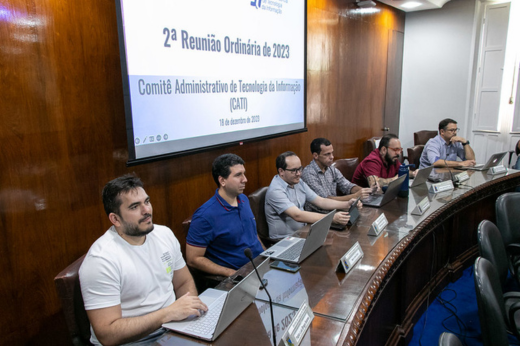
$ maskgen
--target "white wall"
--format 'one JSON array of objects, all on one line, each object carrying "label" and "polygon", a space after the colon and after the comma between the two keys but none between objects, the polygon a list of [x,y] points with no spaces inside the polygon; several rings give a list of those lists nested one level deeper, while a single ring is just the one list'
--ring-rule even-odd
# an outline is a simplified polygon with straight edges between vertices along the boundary
[{"label": "white wall", "polygon": [[439,9],[406,13],[405,25],[402,90],[399,134],[403,148],[413,147],[413,132],[421,130],[437,130],[439,121],[448,117],[457,120],[461,131],[459,135],[469,138],[468,117],[470,111],[473,68],[475,58],[476,25],[474,19],[476,15],[478,5],[477,0],[452,0]]}]

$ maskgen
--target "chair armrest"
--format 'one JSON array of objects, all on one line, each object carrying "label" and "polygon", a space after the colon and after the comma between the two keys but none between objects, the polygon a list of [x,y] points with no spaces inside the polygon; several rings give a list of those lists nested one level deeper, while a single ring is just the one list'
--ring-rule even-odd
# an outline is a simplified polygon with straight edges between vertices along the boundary
[{"label": "chair armrest", "polygon": [[520,244],[516,243],[514,243],[506,246],[507,253],[510,255],[515,256],[520,256]]},{"label": "chair armrest", "polygon": [[506,292],[508,293],[504,293],[503,296],[504,300],[507,301],[508,299],[512,299],[519,300],[520,303],[520,292]]},{"label": "chair armrest", "polygon": [[512,333],[520,340],[520,334],[516,325],[515,320],[515,314],[519,309],[520,311],[520,302],[519,302],[512,304],[508,311],[509,323],[509,328]]}]

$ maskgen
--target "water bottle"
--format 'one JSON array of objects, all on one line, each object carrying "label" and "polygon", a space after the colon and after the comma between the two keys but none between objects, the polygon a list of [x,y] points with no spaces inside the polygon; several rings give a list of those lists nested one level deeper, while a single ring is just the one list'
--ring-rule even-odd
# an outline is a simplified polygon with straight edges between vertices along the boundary
[{"label": "water bottle", "polygon": [[415,168],[415,164],[406,165],[402,164],[399,169],[398,174],[399,177],[403,176],[401,175],[406,175],[406,177],[403,182],[400,188],[400,190],[398,194],[399,197],[408,197],[409,195],[409,169],[410,167]]}]

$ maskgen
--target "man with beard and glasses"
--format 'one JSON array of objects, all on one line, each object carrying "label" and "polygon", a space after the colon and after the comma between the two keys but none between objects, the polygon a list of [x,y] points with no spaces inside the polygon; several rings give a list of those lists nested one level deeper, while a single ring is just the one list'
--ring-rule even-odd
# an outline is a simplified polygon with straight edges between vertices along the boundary
[{"label": "man with beard and glasses", "polygon": [[187,261],[190,266],[211,274],[226,276],[232,276],[238,269],[250,261],[244,254],[244,249],[250,248],[254,257],[258,256],[264,249],[257,234],[255,217],[251,210],[248,198],[243,193],[247,181],[243,159],[234,154],[224,154],[215,159],[212,166],[212,174],[217,187],[215,194],[194,213],[187,237],[186,251]]},{"label": "man with beard and glasses", "polygon": [[193,279],[182,257],[179,242],[168,227],[152,224],[152,205],[140,179],[133,175],[125,175],[109,182],[104,188],[102,194],[104,209],[113,226],[92,245],[83,262],[79,272],[81,290],[86,311],[91,324],[91,342],[96,345],[101,344],[125,344],[142,345],[151,343],[166,331],[160,326],[165,322],[182,320],[191,315],[201,315],[208,308],[198,297]]},{"label": "man with beard and glasses", "polygon": [[[386,186],[392,181],[398,178],[398,171],[401,164],[399,160],[402,151],[401,144],[397,136],[393,134],[388,134],[381,138],[378,148],[374,150],[359,164],[354,173],[352,182],[362,187],[380,188]],[[409,173],[411,177],[415,177],[417,170]]]},{"label": "man with beard and glasses", "polygon": [[432,138],[425,144],[420,160],[420,168],[430,167],[428,166],[441,167],[473,166],[476,164],[474,152],[470,145],[469,141],[464,138],[457,135],[459,129],[455,120],[448,118],[440,121],[438,128],[439,133],[436,137]]}]

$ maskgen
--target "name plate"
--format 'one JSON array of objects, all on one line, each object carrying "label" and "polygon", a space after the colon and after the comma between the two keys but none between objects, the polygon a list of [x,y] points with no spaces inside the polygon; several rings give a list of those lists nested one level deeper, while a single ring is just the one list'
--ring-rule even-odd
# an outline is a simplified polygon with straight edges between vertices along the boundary
[{"label": "name plate", "polygon": [[282,337],[282,340],[285,346],[297,346],[302,342],[303,338],[311,323],[314,318],[314,314],[309,306],[307,301],[304,301],[298,310],[295,316]]},{"label": "name plate", "polygon": [[342,256],[336,268],[336,272],[341,272],[348,273],[361,259],[364,255],[364,254],[358,241]]},{"label": "name plate", "polygon": [[497,174],[506,173],[508,171],[507,168],[502,165],[499,166],[491,167],[487,173],[493,175]]},{"label": "name plate", "polygon": [[430,187],[430,192],[431,192],[435,194],[441,192],[452,190],[454,189],[454,186],[452,181],[451,180],[447,180],[447,181],[440,182],[435,184],[432,184]]},{"label": "name plate", "polygon": [[425,197],[424,199],[420,201],[411,213],[411,214],[416,215],[421,215],[427,210],[430,208],[430,202],[428,197]]},{"label": "name plate", "polygon": [[458,182],[461,183],[469,179],[469,175],[466,171],[461,173],[455,175],[454,179]]},{"label": "name plate", "polygon": [[374,236],[378,236],[388,224],[388,221],[384,213],[383,213],[373,222],[369,230],[368,235]]}]

